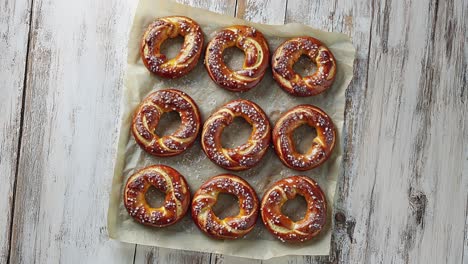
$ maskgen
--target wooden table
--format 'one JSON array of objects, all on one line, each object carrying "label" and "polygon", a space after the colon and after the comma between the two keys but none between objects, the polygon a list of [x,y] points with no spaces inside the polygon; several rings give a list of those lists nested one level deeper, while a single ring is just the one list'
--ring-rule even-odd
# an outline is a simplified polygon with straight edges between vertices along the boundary
[{"label": "wooden table", "polygon": [[[468,2],[464,0],[379,1],[351,0],[318,1],[298,0],[225,0],[187,0],[181,2],[257,22],[276,24],[300,22],[325,30],[343,32],[352,36],[356,48],[355,77],[348,90],[345,129],[345,171],[340,177],[338,196],[335,206],[333,248],[330,259],[333,263],[468,263],[468,155],[467,26]],[[0,6],[0,74],[2,99],[0,109],[0,263],[258,263],[262,262],[211,254],[153,248],[109,241],[106,230],[106,217],[119,121],[119,106],[126,61],[127,38],[137,0],[91,0],[67,1],[57,0],[3,0]],[[327,263],[328,257],[290,257],[270,260],[263,263]]]}]

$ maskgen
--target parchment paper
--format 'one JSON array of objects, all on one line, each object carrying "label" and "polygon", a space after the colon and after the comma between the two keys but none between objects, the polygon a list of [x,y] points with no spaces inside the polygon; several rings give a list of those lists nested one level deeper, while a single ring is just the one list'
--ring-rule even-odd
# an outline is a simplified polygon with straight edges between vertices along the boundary
[{"label": "parchment paper", "polygon": [[[330,250],[332,209],[337,177],[341,172],[342,150],[341,133],[343,126],[345,99],[345,91],[352,77],[355,50],[347,35],[316,30],[304,25],[290,24],[277,26],[257,24],[164,0],[140,0],[131,31],[128,47],[128,66],[122,101],[122,121],[108,214],[108,231],[111,238],[126,242],[177,249],[217,253],[257,259],[268,259],[274,257],[288,255],[328,255]],[[193,147],[181,155],[169,158],[159,158],[148,155],[136,144],[130,132],[131,117],[135,108],[149,92],[170,87],[180,89],[190,95],[198,105],[204,121],[216,109],[232,99],[244,98],[258,103],[268,115],[273,126],[281,114],[294,106],[305,103],[319,106],[329,114],[337,128],[339,137],[333,154],[326,163],[318,168],[304,172],[294,171],[283,166],[271,147],[259,166],[243,172],[234,172],[249,182],[255,189],[260,199],[267,187],[279,179],[294,175],[306,175],[316,180],[326,193],[329,206],[328,224],[319,237],[308,242],[295,245],[285,244],[274,238],[264,227],[259,216],[256,228],[244,238],[234,241],[222,241],[210,239],[197,229],[188,214],[176,225],[164,228],[150,228],[137,223],[128,214],[123,205],[123,187],[128,177],[140,168],[154,164],[163,164],[171,166],[185,176],[193,194],[204,181],[211,177],[227,171],[212,163],[204,154],[198,139]],[[205,34],[205,43],[210,40],[216,31],[224,27],[236,24],[247,24],[255,27],[267,37],[271,53],[285,40],[291,37],[306,35],[318,38],[330,48],[337,59],[338,67],[335,83],[328,91],[318,96],[306,98],[291,97],[273,81],[270,68],[259,86],[245,93],[232,93],[216,86],[209,77],[203,65],[202,56],[196,68],[189,74],[181,79],[173,80],[163,79],[149,73],[142,63],[139,53],[139,45],[141,37],[148,24],[156,18],[170,15],[182,15],[190,17],[200,24]],[[239,138],[247,138],[249,128],[237,123],[223,134],[223,140],[232,143],[240,143]],[[312,134],[304,133],[298,135],[298,142],[311,142]],[[235,62],[243,59],[241,55],[231,52],[224,58]],[[293,201],[288,208],[290,212],[295,212],[299,202]],[[235,212],[237,205],[222,208],[228,212]]]}]

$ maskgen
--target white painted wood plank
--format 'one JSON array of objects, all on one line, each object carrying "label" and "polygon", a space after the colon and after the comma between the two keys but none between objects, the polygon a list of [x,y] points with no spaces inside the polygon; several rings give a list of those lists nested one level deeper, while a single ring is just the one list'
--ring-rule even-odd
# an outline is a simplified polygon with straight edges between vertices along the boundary
[{"label": "white painted wood plank", "polygon": [[[355,245],[354,233],[356,220],[348,210],[350,206],[349,196],[355,185],[365,184],[365,179],[360,179],[356,169],[359,160],[356,151],[366,140],[360,136],[363,130],[363,122],[362,117],[368,103],[365,99],[367,88],[367,78],[372,17],[371,2],[358,0],[350,1],[344,0],[330,1],[312,4],[299,0],[289,0],[286,18],[286,22],[302,22],[323,30],[336,31],[350,35],[356,48],[356,58],[354,68],[354,78],[348,88],[345,115],[344,136],[344,172],[338,183],[335,199],[334,235],[332,241],[332,251],[329,258],[335,262],[341,262],[345,263],[351,261],[349,256],[350,245]],[[364,229],[357,232],[365,232]],[[362,205],[361,201],[358,206]]]},{"label": "white painted wood plank", "polygon": [[222,1],[214,0],[174,0],[177,2],[183,4],[189,5],[195,7],[206,9],[216,13],[232,15],[234,17],[235,13],[236,0],[226,0]]},{"label": "white painted wood plank", "polygon": [[136,253],[134,263],[141,263],[164,264],[179,264],[202,263],[210,263],[210,254],[191,251],[178,250],[137,245]]},{"label": "white painted wood plank", "polygon": [[10,263],[128,263],[133,260],[134,246],[108,240],[106,228],[106,216],[119,118],[119,104],[126,54],[127,37],[136,2],[82,0],[83,1],[33,0],[33,19],[29,61],[25,97],[24,122],[15,203]]},{"label": "white painted wood plank", "polygon": [[[310,23],[325,29],[352,33],[358,51],[357,55],[355,79],[350,87],[346,119],[346,137],[345,175],[339,186],[337,208],[340,212],[335,229],[335,261],[347,263],[403,262],[416,263],[459,263],[464,250],[460,231],[467,201],[467,173],[466,166],[467,154],[463,147],[467,145],[467,121],[463,116],[466,112],[467,102],[463,72],[466,68],[466,58],[462,54],[464,28],[461,1],[454,3],[442,1],[432,4],[421,2],[409,4],[384,2],[371,10],[364,1],[354,1],[353,17],[339,9],[347,9],[348,1],[337,1],[332,9],[321,6],[316,8],[289,0],[286,20],[295,21],[302,12],[304,17],[309,17]],[[370,40],[367,26],[372,23],[372,52],[368,61],[366,44]],[[367,61],[371,62],[369,69],[369,84],[367,84]],[[446,129],[447,125],[457,127],[454,131]],[[333,20],[326,24],[321,21]],[[450,139],[448,143],[441,138]]]},{"label": "white painted wood plank", "polygon": [[287,1],[281,0],[268,0],[264,1],[252,0],[237,0],[237,17],[250,21],[259,23],[270,24],[284,24],[286,7]]},{"label": "white painted wood plank", "polygon": [[[467,198],[467,205],[465,213],[465,221],[464,240],[464,247],[462,261],[463,264],[468,264],[468,196]],[[466,164],[465,162],[465,167],[464,171],[465,175],[464,177],[468,177],[467,175],[468,169],[468,161]]]},{"label": "white painted wood plank", "polygon": [[355,222],[349,233],[350,239],[336,250],[349,251],[341,256],[340,261],[354,263],[377,263],[381,262],[406,263],[460,263],[463,252],[463,235],[460,231],[464,225],[468,180],[461,164],[466,163],[467,129],[466,121],[467,101],[463,73],[466,69],[466,59],[463,55],[464,30],[462,1],[408,2],[404,4],[397,2],[383,1],[376,2],[372,15],[372,29],[368,81],[362,96],[351,95],[351,101],[360,101],[352,109],[357,115],[352,115],[353,131],[349,131],[347,166],[348,183],[343,186],[345,215],[348,220]]},{"label": "white painted wood plank", "polygon": [[21,113],[26,60],[30,17],[30,1],[26,0],[5,0],[0,6],[0,73],[2,102],[0,104],[0,213],[0,230],[5,230],[0,233],[0,263],[6,263],[9,255],[10,233],[15,180],[17,168],[18,148],[21,123]]}]

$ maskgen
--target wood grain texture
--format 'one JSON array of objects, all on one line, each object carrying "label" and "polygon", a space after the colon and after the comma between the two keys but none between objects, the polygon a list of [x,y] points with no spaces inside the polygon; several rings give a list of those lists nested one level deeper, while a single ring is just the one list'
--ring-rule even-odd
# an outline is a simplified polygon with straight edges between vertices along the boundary
[{"label": "wood grain texture", "polygon": [[237,17],[250,21],[259,23],[272,24],[284,24],[285,18],[287,1],[281,0],[268,0],[264,1],[248,0],[237,0]]},{"label": "wood grain texture", "polygon": [[128,34],[131,22],[133,6],[131,2],[86,0],[80,1],[33,0],[32,21],[25,96],[24,122],[15,200],[10,263],[130,263],[133,259],[134,246],[108,240],[106,228],[106,216],[117,134],[119,105]]},{"label": "wood grain texture", "polygon": [[465,114],[467,106],[465,87],[466,58],[462,55],[465,27],[463,20],[462,1],[423,1],[403,3],[384,1],[376,2],[372,9],[367,82],[363,92],[350,90],[351,101],[355,101],[348,110],[357,114],[347,115],[348,131],[345,182],[342,186],[341,205],[344,213],[340,218],[350,238],[338,244],[336,250],[339,262],[376,263],[384,262],[403,263],[461,263],[463,251],[463,236],[460,232],[464,224],[468,180],[461,164],[466,163],[467,127]]},{"label": "wood grain texture", "polygon": [[24,0],[18,1],[12,0],[7,0],[0,5],[0,73],[2,101],[0,107],[0,192],[0,231],[0,263],[6,263],[9,255],[10,244],[12,213],[14,191],[17,168],[18,150],[21,127],[21,114],[25,71],[30,17],[30,0]]},{"label": "wood grain texture", "polygon": [[[372,157],[360,157],[362,164],[374,163],[374,172],[358,168],[359,172],[367,176],[372,183],[369,212],[367,216],[367,234],[362,238],[367,244],[366,248],[353,248],[350,253],[357,258],[374,261],[392,256],[394,260],[415,263],[461,263],[463,236],[459,231],[463,228],[463,210],[466,206],[468,177],[463,177],[462,165],[467,159],[464,149],[468,145],[466,114],[468,100],[464,91],[466,85],[463,74],[466,69],[466,57],[462,56],[465,31],[463,17],[462,1],[435,1],[428,3],[420,2],[404,7],[387,3],[375,7],[370,60],[369,87],[382,87],[380,93],[369,92],[370,112],[382,114],[369,115],[369,129],[362,135],[371,138],[377,138],[376,142],[370,141],[362,151],[377,153]],[[350,208],[356,208],[357,195],[351,195]],[[373,247],[386,244],[385,250],[373,251]],[[381,130],[378,134],[370,132],[377,127]],[[391,71],[382,65],[391,65],[395,70]],[[399,188],[389,190],[388,186],[394,186]],[[391,193],[395,199],[386,199]],[[381,148],[370,147],[376,143]]]},{"label": "wood grain texture", "polygon": [[[356,244],[354,237],[356,219],[348,210],[350,202],[348,198],[355,185],[366,184],[365,179],[360,179],[356,169],[357,161],[357,150],[367,139],[360,137],[364,123],[362,117],[369,101],[365,100],[368,85],[367,80],[371,36],[372,14],[372,7],[369,1],[348,1],[344,0],[330,1],[313,5],[308,4],[300,0],[289,0],[286,21],[291,22],[305,23],[317,28],[324,30],[341,32],[350,35],[357,52],[354,67],[354,77],[347,91],[344,129],[343,133],[345,150],[343,158],[344,171],[338,183],[335,199],[334,235],[332,241],[330,261],[344,263],[352,261],[349,255],[350,246]],[[358,206],[369,206],[363,200]]]},{"label": "wood grain texture", "polygon": [[[344,172],[339,182],[335,206],[335,217],[331,262],[336,263],[468,263],[468,130],[467,53],[466,40],[468,2],[462,0],[384,1],[344,0],[326,1],[180,0],[180,2],[222,13],[238,16],[256,22],[279,24],[293,22],[308,24],[317,28],[350,34],[356,47],[355,76],[348,90],[345,117],[345,141]],[[0,228],[10,225],[13,192],[15,196],[11,248],[8,244],[8,231],[0,237],[0,263],[5,263],[10,253],[10,263],[215,263],[329,263],[329,257],[283,257],[265,261],[244,259],[220,255],[130,245],[108,240],[105,225],[106,212],[117,137],[120,91],[125,63],[127,38],[137,1],[85,0],[81,1],[33,0],[29,51],[27,51],[30,3],[26,0],[14,1],[7,0],[0,8],[0,62],[2,66],[0,77],[6,87],[6,103],[0,104],[0,176],[4,184],[0,185],[0,210],[7,213],[0,216]],[[23,82],[26,86],[23,100]]]},{"label": "wood grain texture", "polygon": [[235,9],[237,0],[226,0],[222,1],[214,0],[174,0],[177,2],[183,4],[189,5],[195,7],[206,9],[211,11],[214,12],[222,14],[235,15]]}]

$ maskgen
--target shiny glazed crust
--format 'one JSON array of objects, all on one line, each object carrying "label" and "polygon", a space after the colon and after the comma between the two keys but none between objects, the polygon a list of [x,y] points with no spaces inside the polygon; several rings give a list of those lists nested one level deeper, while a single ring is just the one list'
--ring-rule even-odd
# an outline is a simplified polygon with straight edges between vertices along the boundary
[{"label": "shiny glazed crust", "polygon": [[[149,25],[142,38],[140,49],[140,54],[143,62],[147,69],[151,72],[165,78],[178,78],[189,73],[195,67],[202,52],[204,41],[204,35],[199,25],[190,18],[181,16],[171,16],[157,19]],[[174,58],[170,59],[160,52],[161,44],[167,39],[176,37],[179,35],[185,38],[183,45],[179,53]]]},{"label": "shiny glazed crust", "polygon": [[[269,49],[266,40],[261,32],[252,27],[239,25],[235,25],[224,29],[218,32],[212,40],[208,44],[205,57],[205,66],[212,80],[220,86],[226,89],[233,91],[240,92],[249,90],[257,85],[263,77],[268,66],[269,60]],[[234,46],[242,50],[245,54],[245,58],[242,69],[237,71],[233,71],[227,67],[223,60],[223,53],[225,49]]]},{"label": "shiny glazed crust", "polygon": [[[192,218],[197,226],[205,233],[211,237],[217,239],[236,239],[245,235],[254,228],[257,218],[259,206],[259,202],[255,192],[251,186],[246,181],[239,177],[231,174],[222,174],[214,177],[205,182],[194,195],[192,202]],[[214,213],[212,209],[217,200],[219,193],[227,193],[237,196],[239,203],[239,215],[232,217],[227,217],[221,220]]]},{"label": "shiny glazed crust", "polygon": [[[303,171],[315,168],[325,162],[330,156],[335,145],[336,135],[335,127],[330,117],[324,111],[317,107],[310,105],[300,105],[291,109],[282,115],[277,122],[273,130],[273,142],[277,155],[285,166],[293,169]],[[304,123],[316,129],[317,135],[313,140],[312,145],[305,154],[301,154],[296,151],[292,137],[293,131]]]},{"label": "shiny glazed crust", "polygon": [[[336,74],[336,61],[331,51],[317,39],[310,37],[298,37],[287,40],[277,48],[272,57],[272,67],[273,77],[283,90],[294,96],[313,96],[322,93],[333,84]],[[306,55],[316,64],[317,68],[316,72],[309,76],[302,77],[293,70],[293,66],[302,55]]]},{"label": "shiny glazed crust", "polygon": [[[236,171],[245,170],[253,167],[262,159],[266,152],[270,143],[271,131],[270,123],[266,115],[260,107],[251,101],[240,99],[229,102],[212,114],[205,122],[203,127],[201,139],[202,147],[206,155],[216,164],[226,169]],[[221,135],[223,130],[232,123],[235,117],[242,117],[253,126],[252,132],[246,143],[235,148],[223,148],[221,142]]]},{"label": "shiny glazed crust", "polygon": [[[145,225],[157,227],[162,227],[171,225],[183,218],[187,211],[190,203],[190,192],[186,181],[182,175],[174,169],[170,167],[162,165],[156,165],[142,169],[131,176],[127,181],[124,191],[124,205],[131,216],[140,223]],[[165,193],[165,201],[163,206],[159,208],[154,208],[150,207],[146,200],[145,195],[151,186]]]},{"label": "shiny glazed crust", "polygon": [[[137,143],[149,154],[162,157],[167,156],[174,156],[183,152],[193,144],[197,136],[200,129],[200,114],[197,106],[191,97],[181,91],[172,89],[160,90],[152,93],[145,98],[135,111],[132,124],[132,132]],[[179,113],[181,120],[181,125],[173,134],[161,137],[156,134],[155,130],[163,113],[174,111]]]},{"label": "shiny glazed crust", "polygon": [[[293,176],[281,180],[277,182],[267,190],[263,197],[261,204],[261,216],[264,224],[269,231],[276,237],[283,242],[301,242],[309,240],[316,236],[323,228],[326,222],[327,205],[324,193],[315,181],[305,176]],[[281,212],[281,208],[287,200],[295,199],[296,195],[302,195],[305,199],[307,203],[307,210],[304,218],[296,222],[293,221]]]}]

